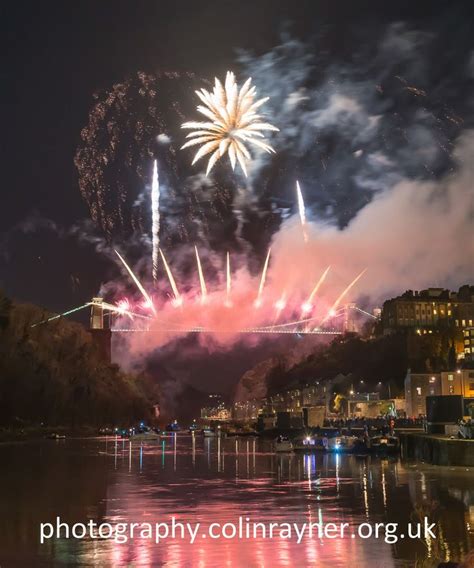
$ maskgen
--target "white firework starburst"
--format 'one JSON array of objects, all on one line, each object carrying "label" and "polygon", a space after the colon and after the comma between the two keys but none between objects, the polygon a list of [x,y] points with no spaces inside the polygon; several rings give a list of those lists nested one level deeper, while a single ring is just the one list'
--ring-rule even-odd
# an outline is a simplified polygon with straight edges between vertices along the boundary
[{"label": "white firework starburst", "polygon": [[185,122],[181,128],[194,130],[187,135],[190,140],[183,145],[182,149],[197,145],[201,145],[194,158],[193,164],[203,157],[210,154],[206,174],[207,176],[217,161],[227,153],[233,170],[237,162],[247,176],[246,161],[252,158],[246,145],[251,144],[270,153],[274,153],[274,149],[262,140],[264,131],[279,131],[276,127],[261,120],[262,116],[256,113],[257,109],[267,101],[268,97],[255,101],[256,90],[255,86],[251,86],[251,77],[246,81],[239,91],[235,76],[232,72],[227,72],[224,86],[216,77],[213,92],[202,89],[196,93],[204,105],[198,105],[197,110],[209,120],[202,122]]}]

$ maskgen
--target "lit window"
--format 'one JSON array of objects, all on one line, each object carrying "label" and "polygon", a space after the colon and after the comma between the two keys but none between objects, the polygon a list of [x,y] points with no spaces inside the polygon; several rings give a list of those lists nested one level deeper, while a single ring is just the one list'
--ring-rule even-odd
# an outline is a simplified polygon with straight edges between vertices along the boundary
[{"label": "lit window", "polygon": [[448,374],[448,381],[453,381],[454,379],[454,375],[452,374]]},{"label": "lit window", "polygon": [[462,321],[462,327],[465,327],[466,325],[466,321],[464,318]]},{"label": "lit window", "polygon": [[416,387],[417,395],[420,396],[421,396],[421,387]]}]

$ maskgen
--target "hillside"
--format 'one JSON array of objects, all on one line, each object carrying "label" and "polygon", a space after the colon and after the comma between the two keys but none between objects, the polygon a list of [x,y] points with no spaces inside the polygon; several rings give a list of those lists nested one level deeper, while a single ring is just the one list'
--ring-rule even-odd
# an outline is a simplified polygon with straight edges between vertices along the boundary
[{"label": "hillside", "polygon": [[12,302],[0,293],[0,424],[4,426],[44,424],[70,427],[124,424],[152,416],[152,404],[156,402],[159,394],[151,382],[144,376],[135,376],[121,372],[118,366],[103,363],[89,334],[81,325],[61,318],[44,325],[31,327],[35,323],[50,315],[36,306]]}]

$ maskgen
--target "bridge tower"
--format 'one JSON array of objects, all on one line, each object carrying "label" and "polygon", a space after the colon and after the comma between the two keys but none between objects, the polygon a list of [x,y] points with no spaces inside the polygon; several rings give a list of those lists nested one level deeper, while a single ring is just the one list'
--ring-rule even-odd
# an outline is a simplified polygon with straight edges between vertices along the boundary
[{"label": "bridge tower", "polygon": [[92,302],[90,316],[90,329],[93,330],[100,329],[104,329],[103,301],[103,299],[99,297],[92,298]]},{"label": "bridge tower", "polygon": [[357,332],[357,327],[355,319],[355,310],[356,304],[352,302],[344,304],[344,309],[343,330],[346,332]]},{"label": "bridge tower", "polygon": [[111,338],[112,334],[109,328],[104,327],[104,309],[102,305],[103,299],[99,297],[92,298],[90,317],[90,326],[89,331],[92,337],[93,342],[96,346],[101,359],[106,363],[111,363]]}]

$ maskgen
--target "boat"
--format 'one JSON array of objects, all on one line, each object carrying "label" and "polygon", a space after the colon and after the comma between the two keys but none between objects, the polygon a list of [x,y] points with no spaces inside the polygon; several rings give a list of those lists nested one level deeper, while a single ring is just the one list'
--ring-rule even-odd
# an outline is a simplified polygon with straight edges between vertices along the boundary
[{"label": "boat", "polygon": [[150,428],[146,427],[142,427],[137,430],[135,428],[131,428],[127,430],[122,431],[121,436],[123,438],[127,438],[134,441],[155,441],[160,439],[160,434]]},{"label": "boat", "polygon": [[283,453],[284,452],[292,452],[293,450],[293,445],[291,441],[286,437],[282,436],[280,436],[275,440],[274,445],[275,452]]},{"label": "boat", "polygon": [[313,452],[326,451],[328,447],[328,438],[323,436],[322,437],[314,436],[307,436],[302,439],[295,442],[293,447],[294,451],[301,452]]},{"label": "boat", "polygon": [[227,437],[258,437],[258,432],[254,430],[240,429],[231,429],[226,432]]},{"label": "boat", "polygon": [[63,440],[67,437],[65,435],[61,435],[56,433],[52,433],[48,435],[47,434],[47,439],[58,440]]},{"label": "boat", "polygon": [[132,441],[155,441],[160,440],[160,434],[150,430],[151,431],[148,431],[138,432],[130,435],[129,438]]},{"label": "boat", "polygon": [[172,421],[174,422],[169,423],[166,427],[166,431],[169,432],[177,432],[181,430],[180,426],[177,421],[177,420]]},{"label": "boat", "polygon": [[209,428],[204,428],[202,431],[203,436],[206,437],[215,437],[218,435],[216,431],[216,430]]},{"label": "boat", "polygon": [[327,450],[331,452],[335,452],[348,453],[356,451],[359,445],[359,439],[355,436],[340,435],[335,437],[329,438],[328,443]]},{"label": "boat", "polygon": [[399,451],[399,440],[396,436],[390,435],[379,435],[371,438],[369,448],[371,452],[378,453],[395,453]]}]

